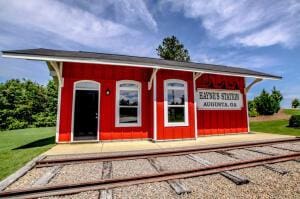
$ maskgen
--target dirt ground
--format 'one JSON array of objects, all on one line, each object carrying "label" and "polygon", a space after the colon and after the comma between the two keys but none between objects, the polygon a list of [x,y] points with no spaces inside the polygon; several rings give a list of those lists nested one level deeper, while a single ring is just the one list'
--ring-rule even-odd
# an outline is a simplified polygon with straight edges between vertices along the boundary
[{"label": "dirt ground", "polygon": [[264,116],[250,117],[250,121],[266,121],[281,120],[288,120],[290,117],[290,115],[285,114],[283,109],[282,108],[279,112],[273,115],[268,116]]}]

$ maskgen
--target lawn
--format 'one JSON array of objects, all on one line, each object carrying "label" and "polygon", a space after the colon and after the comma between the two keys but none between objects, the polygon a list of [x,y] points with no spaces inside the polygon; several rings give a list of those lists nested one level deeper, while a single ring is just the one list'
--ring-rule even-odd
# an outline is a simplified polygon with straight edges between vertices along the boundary
[{"label": "lawn", "polygon": [[55,127],[48,127],[46,128],[31,128],[18,130],[4,131],[0,132],[0,180],[4,178],[14,172],[35,157],[44,152],[53,146],[55,142]]},{"label": "lawn", "polygon": [[300,115],[300,109],[284,109],[284,113],[290,115]]},{"label": "lawn", "polygon": [[251,131],[261,132],[277,134],[282,134],[289,135],[300,136],[300,128],[295,128],[287,127],[288,125],[288,120],[276,120],[274,121],[260,121],[250,122],[250,127]]}]

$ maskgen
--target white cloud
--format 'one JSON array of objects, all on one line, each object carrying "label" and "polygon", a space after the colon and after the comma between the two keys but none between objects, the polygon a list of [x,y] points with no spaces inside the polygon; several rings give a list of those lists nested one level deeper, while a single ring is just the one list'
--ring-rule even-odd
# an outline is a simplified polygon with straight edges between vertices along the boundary
[{"label": "white cloud", "polygon": [[157,31],[157,23],[147,8],[145,2],[142,0],[129,0],[131,1],[125,0],[115,0],[113,2],[115,9],[115,13],[117,20],[125,23],[131,25],[131,24],[135,24],[140,21],[144,23],[148,28],[152,30]]},{"label": "white cloud", "polygon": [[[86,46],[93,49],[104,49],[107,51],[117,51],[121,53],[129,53],[124,46],[131,45],[135,46],[137,54],[144,55],[149,53],[149,44],[153,42],[149,36],[148,40],[144,40],[142,32],[116,20],[109,19],[100,16],[89,11],[83,7],[68,4],[52,0],[32,0],[20,1],[14,0],[8,1],[0,0],[0,23],[9,25],[24,32],[18,32],[10,35],[3,31],[0,31],[0,38],[4,39],[5,43],[1,42],[0,43],[6,47],[8,41],[14,41],[9,48],[13,48],[17,43],[22,40],[25,31],[32,32],[31,37],[43,35],[47,36],[46,39],[40,41],[45,47],[55,38],[56,45],[67,41]],[[129,17],[126,20],[134,21],[136,17],[144,20],[152,28],[156,29],[156,23],[147,9],[145,3],[137,0],[135,3],[141,7],[131,9],[134,2],[129,4],[123,3],[127,9],[122,10],[123,14],[120,14],[120,18],[127,13]],[[93,6],[86,3],[88,8]],[[31,43],[27,44],[32,47]]]},{"label": "white cloud", "polygon": [[224,53],[225,52],[205,52],[201,50],[192,57],[198,62],[212,64],[217,64],[231,66],[242,67],[246,67],[250,69],[256,69],[254,70],[261,69],[259,70],[268,68],[273,67],[273,69],[280,64],[279,61],[274,58],[264,55],[257,55],[253,54],[241,53],[237,51],[232,51]]},{"label": "white cloud", "polygon": [[275,25],[265,28],[264,28],[260,31],[258,31],[248,35],[239,37],[236,38],[236,41],[244,45],[249,46],[259,46],[257,47],[270,46],[276,44],[280,44],[284,45],[288,47],[292,47],[297,44],[296,43],[298,39],[293,33],[294,29],[292,26],[286,26],[282,24],[275,24]]},{"label": "white cloud", "polygon": [[298,41],[299,43],[300,25],[300,1],[294,0],[275,0],[261,1],[243,0],[239,1],[231,0],[214,0],[208,1],[188,0],[184,1],[178,0],[173,1],[169,0],[165,0],[162,4],[162,6],[171,5],[172,9],[177,12],[182,11],[186,17],[191,18],[198,19],[211,36],[221,40],[222,39],[242,44],[248,46],[268,46],[276,44],[281,44],[290,47],[295,46]]},{"label": "white cloud", "polygon": [[137,34],[137,32],[119,24],[106,20],[97,18],[89,13],[66,5],[55,1],[42,1],[36,0],[20,1],[16,1],[1,1],[0,21],[11,23],[20,26],[30,27],[44,31],[48,31],[56,34],[75,42],[87,45],[97,45],[96,41],[103,42],[107,39],[129,34]]},{"label": "white cloud", "polygon": [[144,0],[115,0],[111,1],[103,0],[91,0],[87,1],[77,0],[67,0],[63,2],[73,5],[71,6],[76,6],[89,12],[99,17],[105,17],[118,22],[118,23],[123,24],[127,26],[133,26],[135,27],[140,25],[144,25],[150,30],[157,31],[157,23],[148,8]]}]

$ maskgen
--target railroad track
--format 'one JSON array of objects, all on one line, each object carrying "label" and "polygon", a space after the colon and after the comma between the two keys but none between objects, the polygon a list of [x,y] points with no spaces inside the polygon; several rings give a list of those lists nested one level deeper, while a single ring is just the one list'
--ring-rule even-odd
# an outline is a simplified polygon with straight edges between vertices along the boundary
[{"label": "railroad track", "polygon": [[265,141],[260,141],[244,143],[232,144],[220,145],[199,147],[187,147],[175,149],[156,150],[146,151],[130,152],[126,152],[111,154],[112,153],[107,154],[74,158],[53,159],[49,159],[45,158],[36,162],[36,167],[43,167],[54,166],[60,164],[65,165],[70,164],[87,162],[104,161],[113,161],[128,160],[141,159],[163,157],[172,156],[185,155],[199,153],[216,152],[220,151],[238,149],[242,149],[248,147],[253,147],[268,146],[283,143],[300,142],[300,137],[290,138],[280,139]]},{"label": "railroad track", "polygon": [[[294,150],[286,149],[290,154],[282,155],[269,155],[271,156],[252,160],[240,160],[232,163],[208,165],[195,169],[191,169],[176,171],[169,171],[161,170],[155,174],[121,178],[111,178],[81,183],[50,185],[46,185],[38,187],[23,189],[7,190],[0,192],[0,198],[35,198],[51,196],[74,194],[87,191],[110,190],[121,187],[147,183],[166,181],[172,186],[176,180],[219,173],[225,176],[231,175],[230,171],[259,166],[266,166],[270,167],[270,164],[293,160],[300,161],[300,151]],[[85,162],[89,162],[102,161],[107,163],[110,162],[110,170],[112,161],[122,160],[145,159],[152,160],[158,157],[176,156],[181,155],[189,156],[193,158],[193,154],[197,153],[216,152],[222,152],[235,149],[245,149],[250,147],[269,146],[282,143],[290,143],[299,142],[300,138],[293,138],[289,139],[284,139],[267,141],[243,143],[205,147],[200,147],[186,148],[158,151],[147,151],[139,152],[106,154],[99,156],[92,156],[77,158],[54,159],[52,160],[43,159],[36,162],[36,167],[50,167],[57,168],[67,164],[75,164]]]},{"label": "railroad track", "polygon": [[107,179],[96,181],[82,183],[66,184],[50,186],[49,185],[42,187],[36,188],[32,188],[17,190],[6,191],[0,192],[0,198],[12,198],[16,199],[21,198],[23,199],[28,198],[35,198],[51,196],[72,194],[87,191],[100,190],[104,190],[111,189],[119,187],[135,185],[144,183],[148,183],[187,178],[213,174],[219,173],[221,172],[247,168],[269,164],[288,161],[298,159],[300,158],[300,152],[291,154],[274,156],[265,158],[260,158],[253,160],[241,161],[233,163],[222,164],[203,167],[202,168],[186,170],[170,172],[163,172],[156,174],[144,175],[133,177]]}]

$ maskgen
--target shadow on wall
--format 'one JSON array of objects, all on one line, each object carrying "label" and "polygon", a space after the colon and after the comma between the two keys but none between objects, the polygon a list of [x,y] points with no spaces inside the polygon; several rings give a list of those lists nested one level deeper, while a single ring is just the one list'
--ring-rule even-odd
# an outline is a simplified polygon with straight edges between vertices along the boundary
[{"label": "shadow on wall", "polygon": [[46,138],[45,138],[38,140],[35,141],[22,146],[20,146],[16,148],[15,148],[12,150],[25,149],[30,148],[41,147],[52,144],[56,143],[55,142],[55,136],[50,137]]}]

